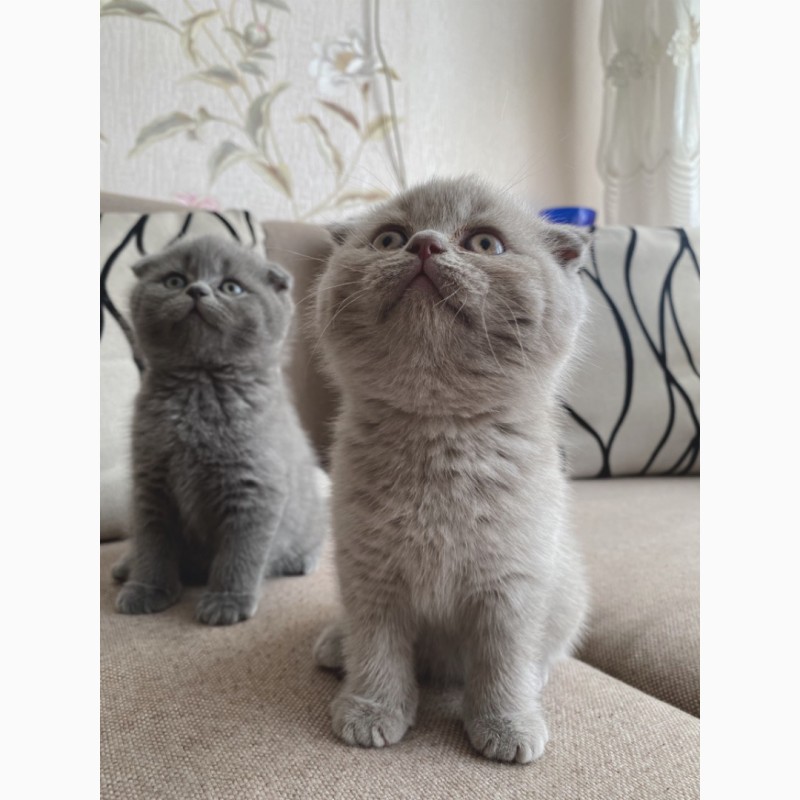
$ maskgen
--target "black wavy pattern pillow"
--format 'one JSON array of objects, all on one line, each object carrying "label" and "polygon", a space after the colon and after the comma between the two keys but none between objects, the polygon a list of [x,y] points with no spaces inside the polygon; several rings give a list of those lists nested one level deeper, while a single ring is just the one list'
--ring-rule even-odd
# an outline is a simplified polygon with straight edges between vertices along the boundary
[{"label": "black wavy pattern pillow", "polygon": [[699,473],[699,231],[672,228],[608,227],[594,230],[591,266],[583,271],[584,284],[590,299],[589,318],[584,330],[585,352],[573,375],[565,400],[566,418],[564,444],[569,471],[575,477],[604,477],[634,475],[682,475]]}]

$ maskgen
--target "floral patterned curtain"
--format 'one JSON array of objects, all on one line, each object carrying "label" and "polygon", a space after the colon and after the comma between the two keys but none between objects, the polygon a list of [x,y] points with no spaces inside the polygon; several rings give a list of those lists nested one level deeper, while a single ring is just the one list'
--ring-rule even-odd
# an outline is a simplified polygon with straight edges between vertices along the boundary
[{"label": "floral patterned curtain", "polygon": [[603,120],[598,157],[598,167],[605,186],[605,222],[648,225],[697,226],[699,219],[699,0],[604,0],[601,24],[601,52],[605,70]]}]

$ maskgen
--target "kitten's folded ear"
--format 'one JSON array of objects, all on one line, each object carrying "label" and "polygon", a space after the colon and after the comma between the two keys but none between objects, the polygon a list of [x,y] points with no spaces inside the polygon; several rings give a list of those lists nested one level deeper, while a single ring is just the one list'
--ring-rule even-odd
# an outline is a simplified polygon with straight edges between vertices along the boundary
[{"label": "kitten's folded ear", "polygon": [[588,263],[590,247],[592,239],[591,234],[580,228],[568,225],[549,225],[546,233],[548,248],[562,267],[571,271],[576,271]]},{"label": "kitten's folded ear", "polygon": [[278,292],[286,291],[291,289],[293,285],[293,278],[286,270],[274,263],[267,263],[265,278],[267,283]]}]

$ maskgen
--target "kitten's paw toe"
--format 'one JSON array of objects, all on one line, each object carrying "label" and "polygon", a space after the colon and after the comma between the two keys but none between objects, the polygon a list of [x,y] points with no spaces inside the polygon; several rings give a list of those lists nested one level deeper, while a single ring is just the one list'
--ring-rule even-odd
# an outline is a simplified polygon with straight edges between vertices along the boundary
[{"label": "kitten's paw toe", "polygon": [[343,633],[339,624],[335,623],[323,629],[313,648],[313,656],[316,664],[326,669],[339,670],[344,668],[343,647]]},{"label": "kitten's paw toe", "polygon": [[115,582],[122,583],[128,580],[130,574],[131,564],[131,560],[129,556],[125,556],[112,566],[111,575]]},{"label": "kitten's paw toe", "polygon": [[365,698],[348,695],[337,697],[332,706],[334,732],[349,745],[358,745],[364,747],[383,747],[397,743],[403,736],[410,725],[400,710],[389,709]]},{"label": "kitten's paw toe", "polygon": [[210,625],[229,625],[251,618],[255,612],[257,605],[257,599],[253,594],[218,592],[205,592],[201,597],[197,607],[195,616],[199,622]]},{"label": "kitten's paw toe", "polygon": [[180,588],[165,588],[137,582],[128,582],[121,589],[116,600],[116,608],[120,613],[129,614],[142,614],[159,612],[175,604],[180,597]]},{"label": "kitten's paw toe", "polygon": [[535,715],[530,715],[520,718],[494,717],[480,717],[470,720],[466,726],[471,743],[476,750],[489,759],[508,762],[529,763],[539,758],[543,753],[549,737],[546,725],[542,717]]}]

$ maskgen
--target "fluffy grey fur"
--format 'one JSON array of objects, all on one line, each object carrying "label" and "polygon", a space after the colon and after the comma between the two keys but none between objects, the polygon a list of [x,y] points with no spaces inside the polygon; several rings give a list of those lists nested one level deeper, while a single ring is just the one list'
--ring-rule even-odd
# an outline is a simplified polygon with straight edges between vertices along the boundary
[{"label": "fluffy grey fur", "polygon": [[323,632],[314,649],[318,664],[345,670],[344,683],[332,706],[334,732],[349,744],[378,747],[398,742],[415,719],[418,674],[464,684],[463,719],[472,745],[487,758],[528,763],[541,755],[549,738],[539,699],[552,664],[570,652],[579,637],[588,606],[583,568],[567,524],[567,484],[560,465],[557,396],[584,311],[585,301],[578,275],[588,238],[578,230],[545,224],[515,200],[473,178],[433,180],[404,193],[351,224],[331,228],[337,244],[317,289],[316,324],[327,367],[342,396],[332,457],[333,521],[337,569],[346,618]]},{"label": "fluffy grey fur", "polygon": [[231,624],[251,617],[256,609],[263,575],[304,574],[315,565],[325,531],[326,510],[317,481],[315,459],[289,398],[280,369],[293,310],[289,274],[230,241],[209,236],[176,245],[133,266],[139,280],[130,301],[136,341],[147,366],[136,402],[133,431],[134,512],[132,553],[113,569],[115,578],[127,581],[116,598],[119,612],[133,614],[161,611],[178,601],[183,583],[208,583],[196,611],[197,620],[211,625]]}]

